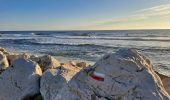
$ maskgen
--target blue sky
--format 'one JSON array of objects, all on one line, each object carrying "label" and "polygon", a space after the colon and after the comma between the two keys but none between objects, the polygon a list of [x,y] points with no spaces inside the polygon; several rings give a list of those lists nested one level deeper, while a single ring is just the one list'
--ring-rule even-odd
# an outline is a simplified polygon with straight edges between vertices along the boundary
[{"label": "blue sky", "polygon": [[170,28],[170,0],[0,0],[0,30],[87,30],[120,29],[140,29],[161,28]]}]

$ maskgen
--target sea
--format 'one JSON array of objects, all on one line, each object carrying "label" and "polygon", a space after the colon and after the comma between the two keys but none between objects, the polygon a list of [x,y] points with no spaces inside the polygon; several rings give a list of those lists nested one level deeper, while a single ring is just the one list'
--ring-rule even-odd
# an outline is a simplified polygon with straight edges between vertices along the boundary
[{"label": "sea", "polygon": [[112,53],[116,52],[119,48],[132,48],[136,49],[141,53],[148,57],[151,61],[154,66],[154,68],[164,74],[169,74],[170,76],[170,30],[166,29],[163,29],[159,30],[116,30],[84,31],[0,31],[0,47],[5,47],[8,51],[18,53],[28,53],[38,55],[45,55],[47,54],[63,59],[81,60],[89,62],[95,62],[99,59],[104,55],[108,53]]}]

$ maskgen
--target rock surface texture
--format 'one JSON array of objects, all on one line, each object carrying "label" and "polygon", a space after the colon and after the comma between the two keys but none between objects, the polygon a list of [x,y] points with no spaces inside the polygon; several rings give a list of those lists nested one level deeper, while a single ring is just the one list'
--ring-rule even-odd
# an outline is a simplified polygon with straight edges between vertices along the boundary
[{"label": "rock surface texture", "polygon": [[1,48],[0,46],[0,51],[4,53],[2,54],[8,55],[9,53],[5,48]]},{"label": "rock surface texture", "polygon": [[8,60],[11,65],[13,61],[17,59],[29,59],[30,57],[31,56],[25,53],[21,54],[10,53],[12,54],[8,54],[7,57]]},{"label": "rock surface texture", "polygon": [[60,64],[58,60],[53,57],[49,55],[46,55],[38,58],[40,59],[36,62],[40,65],[40,66],[43,72],[48,69],[54,69],[60,66]]},{"label": "rock surface texture", "polygon": [[7,59],[4,53],[0,51],[0,71],[2,71],[9,67],[9,64]]},{"label": "rock surface texture", "polygon": [[66,79],[62,76],[61,71],[60,69],[49,69],[43,73],[41,80],[41,84],[40,87],[41,85],[40,91],[42,96],[44,100],[55,100],[55,98],[58,93],[62,88],[62,87],[66,85],[67,83]]},{"label": "rock surface texture", "polygon": [[149,60],[145,57],[138,53],[137,51],[129,49],[121,49],[114,54],[105,55],[102,59],[101,59],[93,66],[84,69],[77,73],[69,82],[57,95],[54,100],[169,100],[170,98],[168,94],[165,90],[161,81],[157,74],[155,73]]},{"label": "rock surface texture", "polygon": [[42,96],[44,100],[55,100],[55,98],[57,95],[62,89],[62,88],[67,86],[67,82],[78,72],[82,69],[81,68],[85,67],[85,63],[84,61],[82,65],[77,66],[76,62],[71,61],[66,63],[61,65],[62,66],[55,68],[57,69],[49,69],[44,72],[41,78],[41,83],[40,87],[41,85],[40,91]]},{"label": "rock surface texture", "polygon": [[63,71],[62,73],[64,77],[65,77],[67,81],[70,81],[75,74],[80,71],[83,67],[78,67],[76,64],[76,62],[70,61],[62,65],[61,66],[61,67]]},{"label": "rock surface texture", "polygon": [[14,61],[13,61],[12,65],[6,70],[1,74],[0,81],[0,100],[21,100],[27,97],[35,95],[39,93],[40,87],[39,85],[40,77],[42,74],[41,68],[35,63],[31,61],[23,59],[18,59]]},{"label": "rock surface texture", "polygon": [[168,93],[170,96],[170,77],[164,75],[157,72],[156,72],[159,77],[161,78],[163,85],[165,89]]}]

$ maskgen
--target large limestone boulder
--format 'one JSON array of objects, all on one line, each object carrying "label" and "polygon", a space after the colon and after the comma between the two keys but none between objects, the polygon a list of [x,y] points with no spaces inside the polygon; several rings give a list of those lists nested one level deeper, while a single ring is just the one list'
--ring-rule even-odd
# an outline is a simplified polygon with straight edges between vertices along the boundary
[{"label": "large limestone boulder", "polygon": [[40,89],[39,85],[40,77],[42,74],[41,68],[34,62],[28,60],[22,59],[18,59],[14,61],[13,61],[12,65],[6,70],[1,74],[0,83],[0,100],[21,100],[30,96],[32,96],[37,94],[41,91],[38,90]]},{"label": "large limestone boulder", "polygon": [[66,80],[62,75],[61,69],[49,69],[43,73],[41,80],[41,84],[40,84],[41,86],[40,91],[42,96],[44,100],[55,100],[55,98],[58,93],[62,88],[63,87],[65,86],[67,82]]},{"label": "large limestone boulder", "polygon": [[4,70],[9,67],[9,65],[8,61],[6,57],[3,53],[3,52],[0,51],[0,72]]},{"label": "large limestone boulder", "polygon": [[170,98],[168,94],[165,90],[160,79],[154,71],[152,66],[150,62],[147,58],[140,54],[135,50],[127,49],[121,49],[114,54],[112,54],[106,55],[92,66],[93,67],[86,68],[82,70],[78,73],[69,81],[68,86],[64,87],[58,94],[55,99],[56,100],[169,100]]},{"label": "large limestone boulder", "polygon": [[11,53],[7,55],[7,58],[9,62],[10,65],[14,60],[22,58],[23,59],[27,59],[28,60],[29,59],[33,61],[38,63],[40,66],[43,72],[48,69],[53,69],[59,67],[60,65],[59,61],[53,57],[49,55],[40,56],[30,55],[26,53],[20,54]]},{"label": "large limestone boulder", "polygon": [[53,57],[49,55],[45,55],[41,57],[39,57],[38,63],[40,66],[43,72],[48,69],[54,69],[60,66],[60,64],[58,60]]},{"label": "large limestone boulder", "polygon": [[81,62],[81,65],[80,63],[78,67],[77,64],[77,63],[73,61],[69,61],[69,62],[63,64],[62,63],[60,67],[57,67],[57,69],[49,69],[44,72],[41,79],[41,86],[40,90],[42,95],[44,99],[45,100],[55,100],[56,95],[57,97],[58,92],[60,92],[62,88],[67,86],[67,82],[78,72],[84,67],[85,67],[85,64]]}]

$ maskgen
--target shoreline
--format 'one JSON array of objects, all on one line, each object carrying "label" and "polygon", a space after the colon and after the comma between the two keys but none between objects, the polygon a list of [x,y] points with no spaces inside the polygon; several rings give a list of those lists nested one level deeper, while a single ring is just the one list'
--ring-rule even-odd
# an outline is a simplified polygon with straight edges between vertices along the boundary
[{"label": "shoreline", "polygon": [[[49,55],[38,55],[22,53],[12,53],[7,51],[3,48],[0,48],[0,71],[1,69],[0,77],[0,99],[6,100],[10,100],[7,95],[11,95],[17,100],[53,100],[65,100],[70,99],[76,100],[76,99],[80,100],[83,98],[88,98],[87,100],[95,99],[96,100],[110,100],[119,98],[138,98],[139,95],[135,93],[142,94],[141,98],[147,98],[159,100],[170,100],[170,77],[161,74],[155,71],[149,59],[134,49],[123,48],[119,49],[116,53],[107,54],[100,59],[92,65],[84,61],[78,60],[69,59],[64,57],[58,57],[59,59]],[[12,91],[2,92],[10,87]],[[123,95],[122,93],[126,92],[128,95]],[[91,96],[85,92],[89,92]],[[132,86],[135,88],[131,90]],[[119,94],[118,97],[114,95]],[[36,99],[40,97],[42,99]],[[104,99],[98,99],[102,97]],[[6,83],[2,85],[1,83]],[[132,91],[128,93],[127,91]],[[156,94],[154,96],[153,92]],[[100,90],[101,92],[97,92]]]},{"label": "shoreline", "polygon": [[[78,58],[69,57],[59,56],[52,56],[55,57],[59,62],[64,63],[66,63],[70,61],[81,62],[85,62],[90,65],[92,65],[96,62],[94,61],[90,61]],[[18,50],[20,51],[16,50],[14,51],[8,48],[9,49],[5,49],[11,53],[18,54],[20,55],[25,54],[38,56],[51,55],[49,54],[45,54],[35,53],[23,51]],[[169,70],[165,68],[166,69],[162,68],[157,67],[159,66],[154,65],[154,70],[155,70],[161,74],[165,76],[166,76],[170,77],[170,70]],[[4,45],[3,48],[5,48]]]},{"label": "shoreline", "polygon": [[[61,62],[64,63],[71,61],[83,62],[87,62],[87,63],[92,65],[93,63],[94,65],[95,61],[90,61],[79,58],[68,57],[60,56],[52,56],[54,57]],[[25,54],[38,56],[51,55],[49,54],[44,54],[29,52],[25,51],[17,50],[14,51],[8,48],[8,47],[3,46],[1,47],[0,46],[0,50],[2,48],[5,48],[5,50],[11,53],[20,55]]]}]

